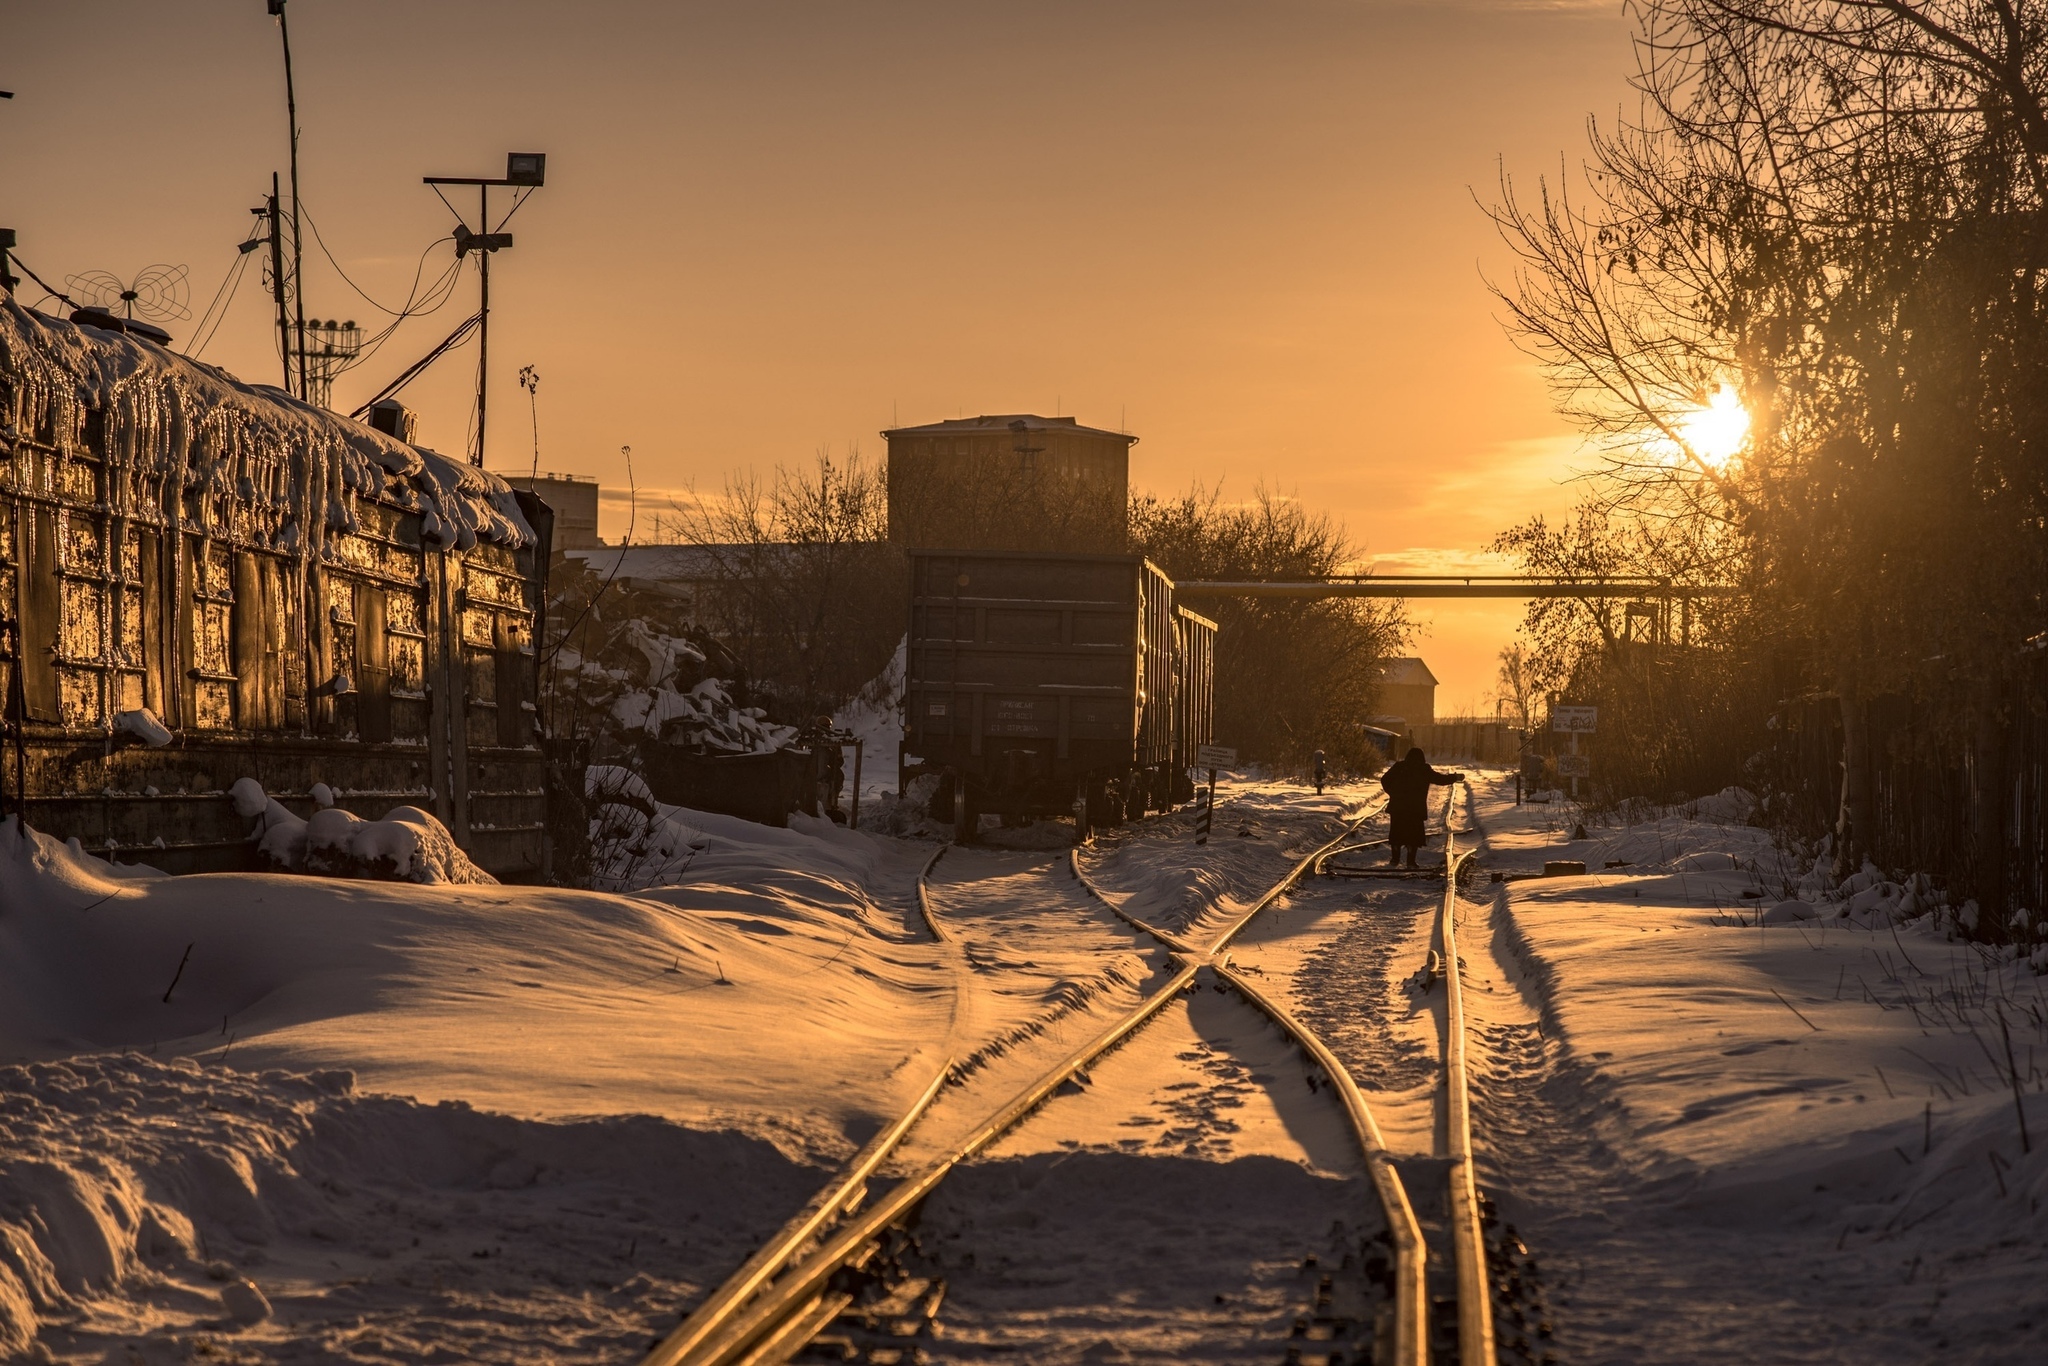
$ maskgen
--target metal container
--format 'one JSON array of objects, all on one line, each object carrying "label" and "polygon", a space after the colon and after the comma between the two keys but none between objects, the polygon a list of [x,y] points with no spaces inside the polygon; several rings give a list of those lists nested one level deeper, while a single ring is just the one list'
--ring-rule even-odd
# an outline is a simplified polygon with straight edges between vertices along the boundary
[{"label": "metal container", "polygon": [[1188,791],[1183,769],[1194,744],[1207,740],[1213,714],[1213,622],[1175,607],[1172,581],[1143,557],[979,551],[912,550],[901,784],[931,772],[943,778],[933,804],[970,836],[984,812],[1013,820],[1073,813],[1103,825],[1166,807]]},{"label": "metal container", "polygon": [[734,816],[776,827],[787,827],[790,812],[820,815],[820,756],[814,748],[790,747],[762,754],[707,753],[651,741],[639,747],[640,768],[655,798],[664,804]]}]

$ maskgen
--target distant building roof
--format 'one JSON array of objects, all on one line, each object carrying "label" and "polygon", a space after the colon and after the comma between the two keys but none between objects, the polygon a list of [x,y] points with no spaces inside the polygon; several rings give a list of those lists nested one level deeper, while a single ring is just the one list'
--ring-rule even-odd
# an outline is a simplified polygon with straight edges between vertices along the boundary
[{"label": "distant building roof", "polygon": [[804,549],[801,545],[781,543],[751,546],[736,544],[646,544],[627,546],[612,545],[564,549],[565,557],[583,561],[598,577],[614,579],[625,587],[674,594],[685,586],[717,582],[723,579],[746,577],[750,558],[758,565],[785,559]]},{"label": "distant building roof", "polygon": [[1397,657],[1386,661],[1382,669],[1381,681],[1386,685],[1397,686],[1428,685],[1435,686],[1439,682],[1420,657]]},{"label": "distant building roof", "polygon": [[1046,417],[1030,414],[981,415],[971,419],[962,418],[915,426],[885,429],[880,433],[886,438],[901,435],[954,435],[995,434],[1005,431],[1037,431],[1050,430],[1117,439],[1133,445],[1138,441],[1137,436],[1083,426],[1073,417]]}]

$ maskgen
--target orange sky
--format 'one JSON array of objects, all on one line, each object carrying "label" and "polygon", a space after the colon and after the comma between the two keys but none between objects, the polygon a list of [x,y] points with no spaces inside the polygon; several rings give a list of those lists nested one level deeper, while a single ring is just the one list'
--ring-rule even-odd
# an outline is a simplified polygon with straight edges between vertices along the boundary
[{"label": "orange sky", "polygon": [[[506,149],[548,152],[548,182],[512,223],[517,245],[493,266],[491,465],[526,470],[534,457],[520,365],[538,367],[541,465],[625,483],[619,446],[631,444],[645,530],[663,492],[854,445],[879,456],[881,427],[980,412],[1035,411],[1135,431],[1134,486],[1168,491],[1222,478],[1228,494],[1265,482],[1338,514],[1384,570],[1466,564],[1497,529],[1568,505],[1576,439],[1550,412],[1541,380],[1499,331],[1480,274],[1503,260],[1471,193],[1490,194],[1499,158],[1526,179],[1578,160],[1587,114],[1613,115],[1630,58],[1620,5],[1264,0],[1254,3],[901,3],[555,4],[290,0],[306,205],[343,270],[381,303],[402,300],[421,249],[452,226],[421,174],[501,174]],[[17,227],[22,258],[43,277],[188,263],[196,315],[214,294],[286,149],[277,32],[258,0],[0,1],[0,184],[0,222]],[[1519,606],[1423,604],[1420,652],[1441,677],[1440,714],[1479,703]],[[265,295],[252,269],[204,358],[259,381],[278,373]],[[438,315],[411,320],[335,393],[350,408],[445,335],[475,305],[472,279]],[[426,445],[463,450],[473,348],[408,389]],[[378,319],[320,255],[307,235],[309,315]]]}]

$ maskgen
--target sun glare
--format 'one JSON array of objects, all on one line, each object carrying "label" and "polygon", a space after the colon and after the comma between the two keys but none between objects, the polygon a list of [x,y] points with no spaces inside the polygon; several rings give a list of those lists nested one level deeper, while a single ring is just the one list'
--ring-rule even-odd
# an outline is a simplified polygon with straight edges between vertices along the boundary
[{"label": "sun glare", "polygon": [[1702,459],[1716,466],[1724,465],[1739,452],[1748,434],[1750,419],[1734,387],[1724,384],[1716,391],[1707,405],[1681,418],[1677,424],[1680,435],[1688,447]]}]

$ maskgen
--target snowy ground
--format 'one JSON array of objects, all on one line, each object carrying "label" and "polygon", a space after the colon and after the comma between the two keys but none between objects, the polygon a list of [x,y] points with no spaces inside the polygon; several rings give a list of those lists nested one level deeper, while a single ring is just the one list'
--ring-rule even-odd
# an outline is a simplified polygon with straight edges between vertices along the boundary
[{"label": "snowy ground", "polygon": [[[1480,783],[1473,806],[1494,867],[1528,867],[1559,856],[1626,865],[1580,877],[1509,883],[1492,903],[1469,904],[1463,933],[1487,1064],[1476,1115],[1500,1204],[1547,1269],[1559,1360],[1582,1362],[2034,1361],[2048,1319],[2047,1113],[2037,1063],[2048,1063],[2043,978],[1956,941],[1881,884],[1848,903],[1791,900],[1807,870],[1785,866],[1761,830],[1677,816],[1563,842],[1565,821],[1541,807],[1514,807],[1504,781]],[[2017,1104],[2003,1041],[2009,1033],[2022,1097]],[[2033,1152],[2022,1151],[2018,1104],[2024,1104]]]},{"label": "snowy ground", "polygon": [[[1170,958],[1080,890],[1060,849],[949,850],[933,872],[933,906],[953,940],[934,944],[915,911],[914,876],[933,846],[806,822],[784,832],[686,812],[656,839],[660,888],[627,895],[256,876],[140,879],[0,828],[0,1351],[31,1360],[629,1360],[792,1211],[951,1057],[969,1065],[905,1155],[925,1157],[1162,980]],[[1483,1179],[1530,1252],[1503,1339],[1561,1362],[2028,1361],[2048,1299],[2042,978],[1955,942],[1895,888],[1866,887],[1845,917],[1757,831],[1698,809],[1566,841],[1569,819],[1481,776],[1460,814],[1495,872],[1580,857],[1589,876],[1475,885],[1461,924],[1480,1089],[1474,1105]],[[923,1258],[950,1286],[933,1360],[1279,1360],[1327,1271],[1349,1313],[1371,1312],[1356,1252],[1376,1222],[1340,1117],[1272,1026],[1206,981],[933,1197],[920,1227]],[[1365,1089],[1420,1208],[1441,1198],[1440,988],[1417,988],[1440,885],[1326,879],[1256,923],[1233,954],[1329,1040]],[[1136,914],[1176,930],[1221,925],[1368,795],[1245,782],[1226,786],[1212,844],[1197,851],[1185,816],[1125,827],[1080,853],[1089,875]],[[2023,1152],[1999,1016],[2009,1034],[2035,1152]]]}]

